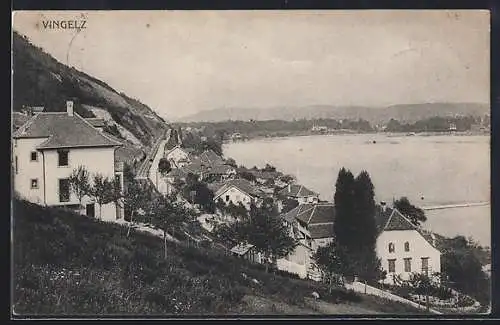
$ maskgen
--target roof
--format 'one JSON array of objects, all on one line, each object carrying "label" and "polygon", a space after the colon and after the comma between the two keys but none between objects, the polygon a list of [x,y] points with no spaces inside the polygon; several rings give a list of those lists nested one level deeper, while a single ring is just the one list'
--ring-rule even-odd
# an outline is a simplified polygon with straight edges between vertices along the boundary
[{"label": "roof", "polygon": [[177,168],[173,168],[167,175],[167,177],[182,178],[186,177],[187,174],[185,170]]},{"label": "roof", "polygon": [[184,148],[179,145],[177,145],[172,148],[166,151],[168,152],[165,153],[165,157],[166,156],[170,153],[174,151],[175,149],[179,149],[183,151],[187,154],[189,155],[189,153],[193,151],[191,148]]},{"label": "roof", "polygon": [[253,186],[250,182],[244,179],[233,179],[235,180],[230,180],[226,181],[222,187],[215,193],[215,197],[218,197],[228,189],[232,187],[236,187],[237,188],[243,192],[256,197],[260,197],[264,195],[264,193],[257,188]]},{"label": "roof", "polygon": [[334,231],[333,222],[329,222],[331,223],[319,224],[312,224],[308,226],[308,230],[312,239],[329,238],[333,238],[334,236]]},{"label": "roof", "polygon": [[209,166],[204,165],[200,160],[196,160],[194,161],[193,161],[189,164],[182,167],[183,170],[187,173],[199,174],[203,172],[208,172],[209,170]]},{"label": "roof", "polygon": [[200,154],[199,158],[204,164],[211,165],[215,165],[219,164],[220,165],[224,164],[224,161],[221,156],[217,155],[213,150],[207,150]]},{"label": "roof", "polygon": [[91,124],[92,126],[97,127],[104,127],[105,125],[105,120],[101,118],[86,118],[85,120]]},{"label": "roof", "polygon": [[215,174],[225,174],[235,169],[235,168],[228,165],[215,165],[210,168],[210,173]]},{"label": "roof", "polygon": [[121,146],[122,144],[105,135],[76,113],[70,116],[65,112],[48,112],[35,115],[13,134],[13,138],[42,138],[46,137],[49,138],[36,148],[41,150],[46,149],[58,148],[77,147],[114,146]]},{"label": "roof", "polygon": [[30,118],[30,117],[22,113],[18,112],[13,112],[12,115],[12,123],[13,129],[14,131],[26,123]]},{"label": "roof", "polygon": [[378,208],[376,212],[376,218],[377,228],[379,232],[384,231],[407,230],[416,230],[417,228],[412,222],[397,210],[398,209],[388,207],[384,209]]},{"label": "roof", "polygon": [[242,255],[246,254],[250,249],[254,247],[254,245],[250,244],[238,244],[231,249],[231,252],[235,253],[241,256]]},{"label": "roof", "polygon": [[289,184],[291,185],[287,186],[278,192],[279,195],[286,196],[301,197],[314,196],[318,196],[320,195],[310,190],[302,185],[296,184]]},{"label": "roof", "polygon": [[284,219],[288,222],[292,223],[297,220],[305,224],[310,234],[312,239],[329,238],[334,236],[333,228],[335,215],[335,206],[331,203],[317,203],[315,204],[301,204],[281,216]]},{"label": "roof", "polygon": [[327,223],[333,223],[335,216],[335,209],[333,203],[317,203],[313,204],[301,204],[299,205],[282,216],[284,218],[288,221],[295,219],[299,220],[306,224]]}]

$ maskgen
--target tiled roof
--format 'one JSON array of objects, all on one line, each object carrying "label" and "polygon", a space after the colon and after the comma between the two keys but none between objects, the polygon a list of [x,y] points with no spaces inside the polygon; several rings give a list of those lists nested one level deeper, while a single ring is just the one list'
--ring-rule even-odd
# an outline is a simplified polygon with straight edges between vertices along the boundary
[{"label": "tiled roof", "polygon": [[308,228],[310,235],[312,239],[329,238],[335,237],[334,236],[334,231],[333,222],[329,222],[331,223],[316,224],[312,224],[308,226]]},{"label": "tiled roof", "polygon": [[13,112],[12,115],[12,123],[13,131],[17,130],[20,127],[26,123],[30,118],[30,117],[22,113],[18,112]]},{"label": "tiled roof", "polygon": [[335,215],[335,209],[333,203],[317,203],[315,204],[301,204],[296,207],[288,212],[283,216],[287,220],[291,220],[294,218],[299,220],[306,224],[325,223],[333,222]]},{"label": "tiled roof", "polygon": [[46,137],[49,138],[36,148],[40,149],[75,147],[114,146],[121,146],[122,144],[103,134],[84,119],[77,114],[70,116],[65,112],[52,112],[48,113],[41,113],[34,116],[13,134],[14,138]]},{"label": "tiled roof", "polygon": [[101,118],[86,118],[85,120],[91,124],[92,126],[97,127],[104,127],[105,125],[105,120]]},{"label": "tiled roof", "polygon": [[205,165],[199,160],[194,160],[196,161],[193,161],[189,164],[182,167],[183,170],[188,173],[199,174],[203,172],[205,172],[205,173],[209,171],[209,167]]},{"label": "tiled roof", "polygon": [[230,180],[226,181],[224,185],[219,189],[215,195],[215,198],[219,196],[223,193],[229,188],[234,186],[235,187],[244,192],[252,196],[259,197],[261,197],[265,194],[259,190],[259,189],[255,187],[248,181],[244,179],[233,179],[235,180]]},{"label": "tiled roof", "polygon": [[279,195],[289,197],[289,196],[296,197],[319,196],[317,195],[320,195],[308,189],[302,185],[294,184],[290,184],[292,185],[287,186],[278,192]]},{"label": "tiled roof", "polygon": [[234,168],[230,166],[226,165],[215,165],[211,167],[209,172],[212,174],[225,174],[229,172],[232,172],[230,171],[235,169]]},{"label": "tiled roof", "polygon": [[184,148],[178,145],[177,145],[172,148],[168,150],[166,150],[165,155],[166,156],[171,152],[176,149],[179,149],[183,151],[187,154],[190,155],[188,154],[194,150],[190,148]]},{"label": "tiled roof", "polygon": [[215,165],[219,164],[220,165],[224,164],[224,160],[212,150],[206,150],[199,156],[199,160],[200,159],[202,163],[209,165]]},{"label": "tiled roof", "polygon": [[380,208],[377,209],[376,214],[377,227],[379,231],[404,230],[415,230],[418,228],[412,224],[409,220],[396,209],[387,207],[385,211]]},{"label": "tiled roof", "polygon": [[333,203],[317,203],[315,204],[301,204],[281,216],[285,220],[290,223],[293,223],[299,221],[305,225],[310,234],[311,238],[315,239],[324,238],[329,238],[334,236],[333,225],[334,227],[335,209]]}]

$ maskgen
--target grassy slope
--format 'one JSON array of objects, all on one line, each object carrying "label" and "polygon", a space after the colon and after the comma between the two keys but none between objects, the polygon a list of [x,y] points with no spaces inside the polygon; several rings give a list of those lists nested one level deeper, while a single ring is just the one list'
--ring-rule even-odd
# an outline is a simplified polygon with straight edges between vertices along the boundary
[{"label": "grassy slope", "polygon": [[[327,313],[332,314],[365,313],[416,313],[412,308],[367,296],[362,298],[338,287],[330,297],[321,285],[313,282],[271,275],[241,260],[226,256],[215,251],[170,244],[168,248],[169,255],[166,261],[163,257],[162,239],[144,233],[134,232],[127,239],[125,226],[97,221],[65,211],[14,200],[14,312],[21,315],[32,314],[57,314],[61,315],[90,314],[276,314],[284,313],[293,314]],[[319,292],[323,301],[318,303],[303,298],[310,295],[313,290]],[[256,284],[243,278],[241,271],[261,282]]]},{"label": "grassy slope", "polygon": [[75,110],[83,116],[92,118],[93,114],[81,105],[84,104],[99,107],[108,111],[115,121],[131,132],[146,146],[150,144],[153,139],[165,129],[166,125],[157,114],[145,105],[118,92],[102,81],[61,63],[41,49],[32,44],[22,36],[14,31],[13,38],[13,106],[14,110],[20,110],[23,105],[40,105],[45,106],[47,110],[51,111],[64,109],[66,100],[70,98],[76,99]]}]

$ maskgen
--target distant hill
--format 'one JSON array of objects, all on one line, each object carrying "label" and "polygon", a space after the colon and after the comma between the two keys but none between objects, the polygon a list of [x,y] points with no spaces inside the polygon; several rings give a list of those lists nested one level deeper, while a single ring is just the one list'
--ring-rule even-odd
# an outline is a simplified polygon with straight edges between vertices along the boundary
[{"label": "distant hill", "polygon": [[392,118],[409,123],[413,123],[419,120],[435,116],[474,115],[482,115],[487,114],[491,111],[489,105],[476,103],[428,103],[424,104],[404,104],[385,107],[345,106],[317,105],[301,107],[248,108],[222,108],[202,111],[190,116],[178,119],[179,122],[198,122],[203,121],[212,122],[228,120],[278,120],[309,119],[329,118],[336,119],[357,119],[361,118],[366,120],[373,124],[383,123],[388,121]]},{"label": "distant hill", "polygon": [[31,106],[44,106],[46,111],[65,111],[65,101],[72,98],[75,102],[75,111],[85,117],[101,117],[107,119],[110,124],[120,130],[120,136],[137,145],[149,146],[154,138],[163,132],[168,127],[164,120],[155,113],[152,109],[136,100],[118,92],[104,82],[66,65],[61,63],[38,47],[29,42],[27,38],[13,31],[13,111],[20,111],[24,105]]}]

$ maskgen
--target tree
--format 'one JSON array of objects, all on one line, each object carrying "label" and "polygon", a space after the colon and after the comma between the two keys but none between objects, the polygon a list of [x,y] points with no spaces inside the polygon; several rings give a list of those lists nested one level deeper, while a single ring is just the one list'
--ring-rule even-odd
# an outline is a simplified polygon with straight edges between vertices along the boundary
[{"label": "tree", "polygon": [[[242,237],[249,243],[254,245],[255,250],[263,254],[266,258],[270,258],[273,264],[275,264],[276,260],[284,257],[294,250],[297,244],[296,240],[289,236],[288,229],[281,218],[273,216],[271,211],[266,208],[258,208],[253,205],[251,207],[249,219],[244,224]],[[269,268],[269,263],[265,263],[267,273]]]},{"label": "tree", "polygon": [[149,205],[148,214],[148,221],[163,231],[164,239],[164,258],[167,259],[167,234],[168,230],[173,230],[184,222],[191,212],[187,209],[186,209],[183,203],[177,200],[175,195],[168,196],[158,195]]},{"label": "tree", "polygon": [[344,268],[345,266],[346,256],[342,250],[337,244],[334,240],[326,246],[319,247],[313,256],[316,263],[326,276],[326,280],[328,281],[330,294],[331,292],[333,282],[334,283],[337,276],[341,276],[346,273]]},{"label": "tree", "polygon": [[228,158],[225,160],[225,164],[229,166],[231,166],[235,168],[237,168],[237,165],[234,159],[232,158]]},{"label": "tree", "polygon": [[113,196],[114,194],[112,182],[106,177],[98,173],[93,176],[93,183],[90,191],[96,202],[99,206],[99,218],[102,219],[102,205],[112,202],[114,200]]},{"label": "tree", "polygon": [[380,262],[377,258],[375,248],[377,235],[377,231],[375,219],[375,211],[374,188],[369,175],[366,171],[362,171],[355,179],[352,173],[344,168],[339,171],[338,178],[336,184],[336,191],[334,197],[335,207],[334,231],[337,244],[337,249],[341,250],[345,256],[343,271],[345,275],[356,275],[362,277],[365,281],[372,281],[378,279],[381,275],[380,266]]},{"label": "tree", "polygon": [[70,185],[72,190],[78,198],[80,206],[80,209],[83,209],[82,201],[85,196],[90,194],[91,190],[89,173],[84,166],[80,166],[73,171],[69,178]]},{"label": "tree", "polygon": [[276,171],[276,168],[273,166],[267,163],[266,163],[265,167],[261,170],[263,171],[274,172]]},{"label": "tree", "polygon": [[288,175],[286,175],[281,176],[280,180],[283,182],[289,184],[287,183],[292,183],[296,181],[295,177],[292,175],[287,174]]},{"label": "tree", "polygon": [[401,197],[401,198],[393,202],[394,207],[400,212],[408,218],[414,225],[419,226],[421,222],[425,222],[427,219],[424,210],[410,203],[409,199],[406,197]]},{"label": "tree", "polygon": [[351,236],[355,230],[356,225],[352,223],[352,218],[354,214],[354,208],[355,204],[354,199],[354,188],[355,180],[353,174],[344,168],[341,168],[339,172],[335,187],[334,202],[335,209],[334,228],[335,237],[339,246],[346,247],[350,247],[357,244],[354,242],[358,239]]},{"label": "tree", "polygon": [[172,168],[171,169],[171,165],[167,158],[161,158],[158,164],[158,171],[163,175],[164,175],[170,172]]},{"label": "tree", "polygon": [[256,180],[256,178],[254,174],[250,172],[245,170],[246,171],[243,171],[239,172],[239,176],[242,178],[247,180],[251,182],[255,182]]},{"label": "tree", "polygon": [[124,192],[124,204],[130,214],[129,219],[129,228],[127,232],[127,236],[129,235],[132,223],[134,219],[134,214],[140,209],[146,210],[148,203],[152,197],[152,189],[148,183],[141,182],[137,180],[133,180],[127,184],[126,188]]},{"label": "tree", "polygon": [[[374,187],[367,171],[361,171],[361,173],[356,177],[354,187],[354,199],[355,203],[354,212],[354,219],[353,221],[357,226],[352,229],[356,231],[352,235],[356,236],[356,242],[358,245],[357,250],[363,251],[368,254],[372,252],[375,257],[375,249],[377,234],[377,229],[375,217],[375,210]],[[350,247],[356,249],[355,245]],[[367,256],[370,260],[372,258]]]}]

